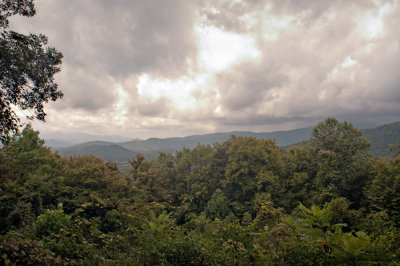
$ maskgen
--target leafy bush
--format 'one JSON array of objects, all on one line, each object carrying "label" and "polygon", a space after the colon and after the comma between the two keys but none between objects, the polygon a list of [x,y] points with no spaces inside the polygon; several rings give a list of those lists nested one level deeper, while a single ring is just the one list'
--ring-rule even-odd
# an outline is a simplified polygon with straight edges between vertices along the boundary
[{"label": "leafy bush", "polygon": [[36,235],[40,238],[41,238],[55,234],[57,234],[62,230],[66,230],[70,227],[71,223],[71,216],[64,214],[63,210],[62,209],[58,209],[56,210],[49,210],[44,214],[39,216],[35,225],[35,229]]}]

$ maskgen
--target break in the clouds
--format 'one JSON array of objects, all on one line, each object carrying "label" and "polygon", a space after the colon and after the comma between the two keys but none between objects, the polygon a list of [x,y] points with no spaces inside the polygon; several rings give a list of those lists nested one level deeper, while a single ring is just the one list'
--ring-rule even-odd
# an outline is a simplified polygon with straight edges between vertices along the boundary
[{"label": "break in the clouds", "polygon": [[118,134],[129,137],[166,137],[218,131],[243,130],[263,131],[280,130],[312,125],[329,115],[364,125],[376,125],[398,120],[400,116],[400,25],[400,2],[396,0],[325,1],[313,0],[277,0],[273,1],[255,0],[208,0],[192,1],[184,0],[114,1],[42,0],[36,2],[37,15],[32,18],[14,17],[10,26],[17,31],[47,34],[51,45],[64,53],[63,69],[56,79],[65,95],[63,99],[47,105],[47,123],[34,125],[41,131],[64,131],[100,134]]}]

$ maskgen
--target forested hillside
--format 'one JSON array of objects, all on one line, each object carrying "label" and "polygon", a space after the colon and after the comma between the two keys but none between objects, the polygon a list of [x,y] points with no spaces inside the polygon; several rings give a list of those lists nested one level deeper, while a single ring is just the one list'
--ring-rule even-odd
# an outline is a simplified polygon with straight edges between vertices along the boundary
[{"label": "forested hillside", "polygon": [[395,149],[396,155],[388,160],[369,155],[370,142],[348,122],[339,123],[335,118],[328,118],[313,128],[310,141],[306,144],[291,147],[285,151],[281,150],[273,140],[250,137],[234,136],[222,143],[213,145],[199,145],[191,149],[183,149],[175,153],[160,153],[155,160],[147,160],[139,154],[129,162],[131,166],[128,172],[120,172],[114,162],[106,162],[93,156],[63,157],[45,147],[35,131],[29,126],[5,143],[0,152],[0,256],[4,265],[106,265],[343,265],[396,265],[400,260],[400,166],[399,145]]},{"label": "forested hillside", "polygon": [[60,149],[57,149],[61,155],[65,156],[88,155],[92,155],[100,158],[107,161],[109,160],[113,161],[126,162],[131,158],[135,156],[139,153],[128,149],[118,144],[109,142],[95,141],[88,142],[73,146]]},{"label": "forested hillside", "polygon": [[371,150],[373,155],[377,156],[386,157],[393,156],[394,152],[389,152],[389,145],[394,144],[400,141],[400,121],[393,123],[387,124],[379,127],[368,129],[362,130],[363,135],[371,142]]}]

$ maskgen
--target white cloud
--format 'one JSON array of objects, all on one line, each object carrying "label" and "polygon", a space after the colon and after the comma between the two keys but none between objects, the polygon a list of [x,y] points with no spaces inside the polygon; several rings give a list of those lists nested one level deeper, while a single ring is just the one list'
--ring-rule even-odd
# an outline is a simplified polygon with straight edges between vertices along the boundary
[{"label": "white cloud", "polygon": [[199,63],[207,72],[219,72],[225,70],[233,65],[245,60],[253,60],[260,56],[260,52],[256,47],[253,39],[249,36],[226,32],[218,28],[211,26],[212,27],[207,26],[203,27],[196,26],[195,31],[198,37],[199,55]]},{"label": "white cloud", "polygon": [[344,61],[341,66],[344,68],[349,68],[355,65],[356,63],[357,65],[357,61],[354,60],[350,57],[346,57]]}]

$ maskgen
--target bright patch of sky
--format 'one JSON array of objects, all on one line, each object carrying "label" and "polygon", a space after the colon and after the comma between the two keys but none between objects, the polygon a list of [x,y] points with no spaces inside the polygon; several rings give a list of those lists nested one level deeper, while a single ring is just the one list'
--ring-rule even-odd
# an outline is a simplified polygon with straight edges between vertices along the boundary
[{"label": "bright patch of sky", "polygon": [[207,81],[208,75],[197,75],[194,77],[183,77],[177,80],[163,79],[152,78],[149,74],[143,74],[139,77],[137,86],[138,90],[139,96],[144,99],[155,99],[166,98],[171,100],[173,107],[179,110],[186,110],[198,108],[198,99],[193,98],[193,93],[201,88],[207,89],[206,85]]},{"label": "bright patch of sky", "polygon": [[[256,47],[254,41],[251,36],[242,35],[223,31],[215,27],[203,27],[195,25],[195,32],[198,39],[198,68],[202,71],[194,73],[190,76],[184,76],[176,80],[155,78],[146,73],[139,76],[137,85],[139,96],[145,99],[155,99],[166,98],[171,100],[173,108],[180,110],[194,110],[203,107],[204,101],[196,97],[196,91],[201,90],[202,94],[214,89],[209,87],[214,78],[214,75],[246,60],[252,60],[257,58],[261,53]],[[215,108],[215,112],[220,113],[221,107]],[[217,94],[216,99],[219,99]]]},{"label": "bright patch of sky", "polygon": [[344,61],[341,66],[344,68],[349,68],[353,66],[358,62],[354,60],[350,57],[346,57]]},{"label": "bright patch of sky", "polygon": [[123,125],[128,119],[126,116],[128,112],[128,102],[129,96],[127,92],[121,87],[123,86],[120,86],[116,88],[117,97],[117,101],[115,105],[115,114],[113,118],[114,121],[119,125]]},{"label": "bright patch of sky", "polygon": [[[376,10],[363,13],[356,17],[356,22],[360,31],[365,38],[370,39],[376,38],[381,36],[384,32],[384,21],[387,15],[389,15],[393,9],[393,6],[389,3],[385,3],[380,7]],[[379,1],[375,1],[377,5]],[[397,6],[397,1],[396,4]]]},{"label": "bright patch of sky", "polygon": [[206,71],[211,72],[219,72],[225,70],[235,64],[239,63],[244,60],[251,60],[257,58],[261,54],[255,45],[254,41],[251,36],[242,35],[229,32],[225,32],[222,30],[213,26],[206,26],[196,25],[195,30],[198,40],[198,57],[200,66]]}]

